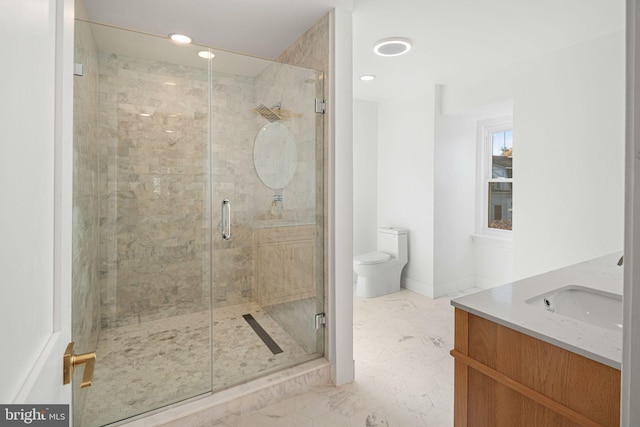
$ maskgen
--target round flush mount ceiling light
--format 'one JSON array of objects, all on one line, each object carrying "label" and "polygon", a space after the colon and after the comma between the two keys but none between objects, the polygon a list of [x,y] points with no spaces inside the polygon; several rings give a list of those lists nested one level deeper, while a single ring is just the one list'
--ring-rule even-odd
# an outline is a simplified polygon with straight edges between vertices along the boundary
[{"label": "round flush mount ceiling light", "polygon": [[209,51],[202,50],[204,51],[198,51],[198,56],[204,59],[213,59],[215,56],[215,54]]},{"label": "round flush mount ceiling light", "polygon": [[411,49],[412,45],[411,40],[404,38],[396,37],[379,40],[374,47],[374,51],[377,55],[390,57],[393,56],[398,56],[407,53]]},{"label": "round flush mount ceiling light", "polygon": [[175,33],[173,33],[168,35],[171,40],[176,43],[181,44],[190,44],[192,41],[191,37],[188,36],[183,34]]},{"label": "round flush mount ceiling light", "polygon": [[361,77],[360,75],[360,80],[365,81],[371,81],[376,79],[376,76],[374,75],[362,75]]}]

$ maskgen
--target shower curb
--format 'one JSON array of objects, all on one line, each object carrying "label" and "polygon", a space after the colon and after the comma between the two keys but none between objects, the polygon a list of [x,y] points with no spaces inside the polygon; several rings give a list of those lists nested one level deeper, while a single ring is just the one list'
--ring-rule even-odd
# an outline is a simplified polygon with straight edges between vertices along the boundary
[{"label": "shower curb", "polygon": [[147,427],[201,427],[210,426],[215,422],[229,416],[240,416],[260,409],[311,389],[316,386],[331,385],[330,363],[325,359],[316,359],[255,380],[220,392],[183,403],[169,406],[126,422],[112,424],[108,426]]}]

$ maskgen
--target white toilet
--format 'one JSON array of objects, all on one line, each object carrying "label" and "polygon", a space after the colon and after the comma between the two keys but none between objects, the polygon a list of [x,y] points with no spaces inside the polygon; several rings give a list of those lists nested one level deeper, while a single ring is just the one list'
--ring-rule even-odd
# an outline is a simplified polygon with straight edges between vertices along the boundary
[{"label": "white toilet", "polygon": [[379,296],[399,291],[401,274],[403,268],[408,262],[407,230],[396,228],[379,228],[377,236],[377,251],[358,255],[353,258],[353,270],[357,274],[356,295],[367,298]]}]

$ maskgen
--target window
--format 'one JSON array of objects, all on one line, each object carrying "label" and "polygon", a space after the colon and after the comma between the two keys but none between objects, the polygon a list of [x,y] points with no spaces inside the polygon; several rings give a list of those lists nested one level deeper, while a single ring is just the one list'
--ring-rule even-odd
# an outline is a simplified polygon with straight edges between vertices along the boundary
[{"label": "window", "polygon": [[497,234],[512,231],[513,215],[513,129],[511,116],[503,118],[478,122],[479,155],[478,160],[478,193],[480,220],[478,231],[485,234]]}]

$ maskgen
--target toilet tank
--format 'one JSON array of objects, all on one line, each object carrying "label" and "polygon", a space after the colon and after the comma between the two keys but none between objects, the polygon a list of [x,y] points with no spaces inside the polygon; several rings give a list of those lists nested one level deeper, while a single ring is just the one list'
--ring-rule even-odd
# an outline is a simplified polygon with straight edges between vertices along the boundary
[{"label": "toilet tank", "polygon": [[394,257],[406,261],[408,257],[407,250],[407,238],[408,230],[399,228],[390,227],[388,228],[378,228],[377,249],[380,252],[389,253]]}]

